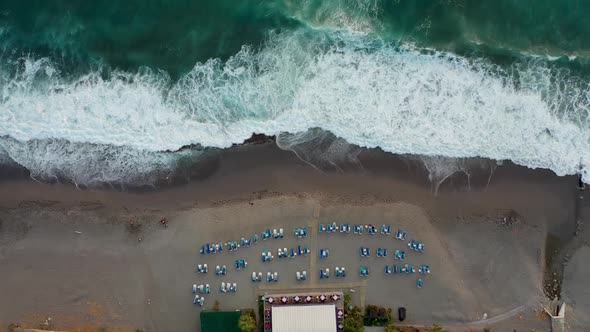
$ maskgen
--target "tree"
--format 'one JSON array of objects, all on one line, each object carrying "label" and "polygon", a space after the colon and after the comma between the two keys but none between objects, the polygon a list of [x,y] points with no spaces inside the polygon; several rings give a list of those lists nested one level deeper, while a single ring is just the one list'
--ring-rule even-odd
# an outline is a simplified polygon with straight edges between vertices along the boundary
[{"label": "tree", "polygon": [[242,313],[239,320],[239,327],[242,332],[252,332],[256,327],[256,322],[253,316],[249,313]]},{"label": "tree", "polygon": [[346,306],[347,308],[350,304],[352,300],[350,294],[346,293],[347,294],[344,294],[343,298],[345,308]]},{"label": "tree", "polygon": [[353,309],[348,311],[343,321],[344,332],[363,332],[364,330],[363,318],[361,312],[361,311],[358,307],[354,307]]},{"label": "tree", "polygon": [[399,332],[399,330],[391,323],[390,323],[385,326],[385,332]]}]

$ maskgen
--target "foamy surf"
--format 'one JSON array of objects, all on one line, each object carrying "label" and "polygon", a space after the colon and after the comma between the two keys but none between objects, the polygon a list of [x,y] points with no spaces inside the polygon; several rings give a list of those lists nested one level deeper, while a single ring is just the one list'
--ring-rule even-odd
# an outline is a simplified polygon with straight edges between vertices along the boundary
[{"label": "foamy surf", "polygon": [[136,73],[116,71],[107,75],[98,71],[73,79],[65,78],[48,59],[24,59],[16,72],[2,82],[0,107],[0,144],[10,158],[41,178],[55,175],[56,167],[77,183],[136,181],[128,172],[145,169],[145,174],[175,167],[174,154],[167,153],[195,143],[203,147],[225,148],[244,141],[254,133],[277,135],[281,133],[304,133],[313,128],[320,128],[360,147],[379,147],[391,153],[462,158],[477,157],[511,161],[528,167],[550,169],[560,176],[582,171],[585,182],[590,182],[590,90],[587,85],[549,69],[543,62],[532,62],[503,69],[484,61],[407,46],[386,44],[363,35],[337,32],[322,33],[301,30],[293,33],[275,34],[259,51],[246,47],[225,62],[214,60],[199,64],[175,83],[163,72],[143,69]]}]

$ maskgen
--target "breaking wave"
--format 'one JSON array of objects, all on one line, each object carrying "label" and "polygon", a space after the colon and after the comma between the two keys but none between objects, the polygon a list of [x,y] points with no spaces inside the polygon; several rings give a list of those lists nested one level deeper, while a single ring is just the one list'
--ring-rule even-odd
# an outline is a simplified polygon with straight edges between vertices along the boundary
[{"label": "breaking wave", "polygon": [[[10,159],[30,170],[37,178],[51,178],[57,173],[78,183],[152,181],[149,174],[172,171],[178,159],[190,153],[198,156],[199,150],[191,149],[175,152],[186,146],[225,148],[244,141],[254,133],[282,136],[278,144],[302,154],[315,148],[300,146],[299,141],[309,142],[328,131],[347,144],[363,147],[379,147],[391,153],[461,158],[478,156],[498,160],[508,160],[532,168],[547,168],[560,175],[582,172],[586,182],[590,182],[590,87],[587,83],[549,65],[544,61],[531,59],[503,68],[482,59],[468,58],[400,43],[387,43],[366,34],[300,29],[293,32],[275,33],[259,48],[244,47],[225,62],[215,59],[196,64],[190,72],[174,82],[165,72],[144,68],[134,72],[98,68],[82,76],[68,77],[50,59],[25,57],[6,63],[0,76],[0,147]],[[333,154],[340,149],[354,156],[356,149],[336,144],[327,151]]]}]

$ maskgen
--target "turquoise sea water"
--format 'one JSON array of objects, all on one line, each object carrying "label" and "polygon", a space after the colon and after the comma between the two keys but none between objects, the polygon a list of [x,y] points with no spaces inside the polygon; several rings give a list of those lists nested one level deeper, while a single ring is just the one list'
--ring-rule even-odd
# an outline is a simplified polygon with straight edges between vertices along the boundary
[{"label": "turquoise sea water", "polygon": [[[336,151],[351,152],[341,144],[378,147],[390,152],[462,158],[478,156],[501,160],[508,159],[525,166],[551,169],[561,175],[583,171],[588,182],[590,163],[590,7],[589,1],[523,1],[283,0],[155,1],[3,1],[0,5],[0,163],[15,163],[29,169],[35,178],[63,177],[78,183],[151,183],[155,178],[172,173],[187,160],[197,160],[203,148],[224,148],[243,141],[255,132],[279,136],[279,147],[320,152],[320,157],[335,158]],[[327,132],[336,136],[333,145],[316,147],[312,143]]]}]

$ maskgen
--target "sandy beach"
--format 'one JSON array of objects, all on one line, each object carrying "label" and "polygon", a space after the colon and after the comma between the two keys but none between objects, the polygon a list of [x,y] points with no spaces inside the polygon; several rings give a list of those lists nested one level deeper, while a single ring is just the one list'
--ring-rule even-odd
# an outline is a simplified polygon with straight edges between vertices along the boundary
[{"label": "sandy beach", "polygon": [[[496,168],[490,180],[485,171],[467,178],[462,172],[446,180],[435,197],[425,168],[416,162],[374,150],[364,150],[359,157],[361,165],[341,171],[320,171],[299,160],[293,153],[279,150],[272,144],[238,146],[219,153],[195,173],[201,176],[189,183],[151,191],[79,190],[68,184],[43,184],[27,179],[3,178],[0,185],[0,331],[13,322],[36,328],[50,316],[54,329],[106,329],[110,331],[198,331],[200,309],[192,304],[191,284],[210,283],[213,290],[204,306],[208,310],[216,299],[224,311],[256,306],[256,296],[273,290],[322,289],[353,290],[353,301],[359,305],[372,304],[409,309],[407,324],[442,324],[451,330],[514,329],[550,331],[550,323],[542,313],[544,276],[547,266],[546,240],[549,233],[565,247],[574,240],[576,245],[570,249],[574,255],[565,268],[564,295],[576,319],[574,328],[589,326],[582,313],[587,310],[584,257],[589,257],[583,230],[575,238],[576,222],[590,211],[588,202],[579,198],[575,177],[559,177],[546,170],[532,170],[507,163]],[[432,271],[421,290],[416,288],[416,276],[384,275],[383,266],[394,264],[393,250],[407,248],[405,243],[384,235],[318,234],[319,224],[334,223],[389,225],[407,230],[411,237],[428,244],[424,254],[408,253],[407,264],[428,264]],[[268,228],[285,228],[285,239],[267,241],[236,252],[202,256],[197,252],[204,242],[225,242],[258,233]],[[313,248],[309,257],[286,258],[263,264],[260,259],[262,249],[292,248],[299,244]],[[198,263],[227,264],[230,271],[224,278],[194,273]],[[318,268],[345,266],[349,273],[346,279],[318,280]],[[280,271],[281,279],[277,284],[251,283],[250,272]],[[359,258],[360,246],[389,248],[389,258]],[[239,291],[233,295],[218,292],[219,282],[224,280],[238,283]],[[296,239],[291,232],[298,227],[307,227],[314,232],[306,239]],[[304,269],[312,276],[305,284],[298,284],[293,274]],[[233,262],[240,257],[249,261],[247,271],[234,271]],[[326,260],[317,259],[317,248],[329,248],[332,255]],[[372,272],[370,278],[359,278],[358,266],[368,266]],[[166,229],[157,222],[163,216],[170,221]],[[515,222],[504,223],[506,217]]]}]

